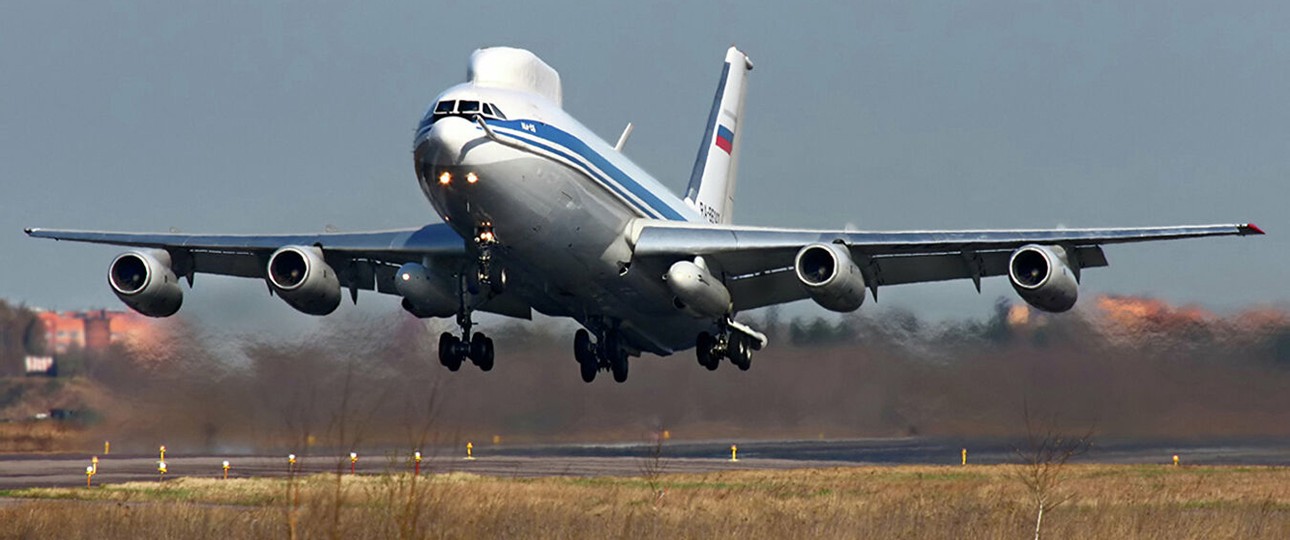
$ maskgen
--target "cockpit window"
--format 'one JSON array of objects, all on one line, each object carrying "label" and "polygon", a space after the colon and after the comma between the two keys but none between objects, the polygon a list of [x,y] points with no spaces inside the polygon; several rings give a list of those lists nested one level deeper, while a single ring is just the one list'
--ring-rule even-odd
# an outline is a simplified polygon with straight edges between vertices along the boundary
[{"label": "cockpit window", "polygon": [[488,119],[507,120],[506,116],[493,104],[470,100],[444,100],[436,103],[432,111],[421,123],[419,130],[443,118],[451,116],[461,117],[473,121],[476,116],[482,116]]}]

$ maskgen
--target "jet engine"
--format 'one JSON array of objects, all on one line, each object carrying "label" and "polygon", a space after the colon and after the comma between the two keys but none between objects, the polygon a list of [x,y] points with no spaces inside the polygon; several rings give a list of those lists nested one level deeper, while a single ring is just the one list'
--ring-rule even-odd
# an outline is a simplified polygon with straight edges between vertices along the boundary
[{"label": "jet engine", "polygon": [[1020,297],[1033,307],[1044,311],[1056,313],[1067,311],[1073,307],[1078,297],[1078,284],[1068,259],[1066,250],[1059,246],[1045,246],[1031,244],[1017,249],[1010,257],[1008,269],[1010,281]]},{"label": "jet engine", "polygon": [[709,272],[700,258],[695,262],[682,260],[674,263],[663,277],[674,294],[677,307],[700,317],[718,317],[726,314],[730,311],[731,303],[730,293],[723,283]]},{"label": "jet engine", "polygon": [[849,250],[844,245],[823,243],[815,243],[803,247],[795,257],[795,273],[813,300],[822,307],[837,312],[851,312],[857,310],[864,302],[866,284],[861,271],[852,260]]},{"label": "jet engine", "polygon": [[139,250],[119,254],[109,266],[108,281],[113,291],[120,300],[133,310],[150,317],[168,317],[177,312],[182,304],[183,292],[171,267],[171,256],[166,250]]},{"label": "jet engine", "polygon": [[399,268],[395,275],[395,288],[403,298],[402,303],[403,308],[419,318],[440,317],[448,317],[457,313],[460,303],[453,292],[447,289],[441,280],[435,280],[424,265],[416,263],[406,263]]},{"label": "jet engine", "polygon": [[294,308],[307,314],[320,316],[330,314],[339,306],[341,299],[341,291],[339,281],[335,272],[324,260],[321,248],[310,246],[286,246],[273,253],[268,262],[267,273],[271,287],[281,298]]}]

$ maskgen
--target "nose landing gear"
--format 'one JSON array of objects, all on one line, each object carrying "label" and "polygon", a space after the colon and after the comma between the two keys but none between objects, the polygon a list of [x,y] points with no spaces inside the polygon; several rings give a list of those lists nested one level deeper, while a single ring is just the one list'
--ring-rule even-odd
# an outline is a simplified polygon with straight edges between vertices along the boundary
[{"label": "nose landing gear", "polygon": [[475,239],[478,255],[474,269],[465,270],[458,284],[459,309],[457,315],[457,323],[461,331],[461,338],[449,332],[441,333],[438,352],[440,363],[452,371],[458,371],[467,358],[484,372],[491,371],[494,365],[494,341],[481,332],[471,332],[474,325],[472,317],[476,302],[470,297],[486,291],[492,296],[499,295],[505,290],[507,279],[504,269],[493,261],[493,252],[498,244],[490,223],[486,223],[477,228]]}]

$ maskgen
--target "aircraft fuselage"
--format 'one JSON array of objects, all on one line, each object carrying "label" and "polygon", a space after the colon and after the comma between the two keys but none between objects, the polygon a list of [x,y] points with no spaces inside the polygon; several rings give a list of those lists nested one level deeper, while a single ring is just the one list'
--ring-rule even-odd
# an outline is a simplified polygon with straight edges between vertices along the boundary
[{"label": "aircraft fuselage", "polygon": [[[667,268],[632,268],[629,226],[637,219],[701,221],[700,215],[607,143],[543,97],[493,88],[478,88],[468,82],[445,91],[432,106],[414,141],[414,163],[421,188],[441,218],[470,243],[481,226],[490,226],[500,245],[495,257],[507,270],[512,285],[508,288],[542,314],[573,317],[589,327],[617,326],[632,348],[664,355],[693,345],[694,335],[712,326],[712,321],[693,317],[673,305],[671,294],[659,278]],[[489,127],[522,145],[518,148],[489,139],[484,129],[465,115],[446,116],[428,123],[436,104],[455,101],[487,103],[512,115],[505,120],[487,119]]]}]

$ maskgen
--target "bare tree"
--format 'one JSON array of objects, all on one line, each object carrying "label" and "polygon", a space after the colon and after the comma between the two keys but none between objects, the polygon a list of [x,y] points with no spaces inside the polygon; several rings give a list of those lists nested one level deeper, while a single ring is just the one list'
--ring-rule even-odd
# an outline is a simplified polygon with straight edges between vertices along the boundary
[{"label": "bare tree", "polygon": [[662,487],[661,476],[664,472],[666,465],[664,458],[664,429],[656,430],[653,443],[638,463],[639,470],[644,480],[650,488],[653,499],[653,506],[657,508],[667,491]]},{"label": "bare tree", "polygon": [[1064,478],[1065,466],[1071,459],[1086,453],[1092,445],[1093,426],[1077,435],[1070,435],[1059,432],[1051,418],[1043,421],[1036,421],[1031,416],[1028,405],[1022,404],[1026,431],[1025,447],[1015,447],[1014,452],[1021,466],[1014,475],[1027,489],[1030,500],[1036,510],[1034,540],[1040,540],[1042,532],[1043,520],[1046,513],[1069,501],[1072,495],[1062,492],[1060,488]]}]

